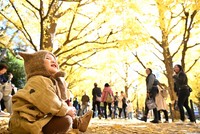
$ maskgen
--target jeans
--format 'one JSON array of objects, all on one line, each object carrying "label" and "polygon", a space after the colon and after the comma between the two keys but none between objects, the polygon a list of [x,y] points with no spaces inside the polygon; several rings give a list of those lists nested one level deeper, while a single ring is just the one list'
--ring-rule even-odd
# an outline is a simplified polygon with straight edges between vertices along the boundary
[{"label": "jeans", "polygon": [[87,107],[88,109],[88,105],[83,105],[82,103],[82,108],[80,110],[80,115],[79,116],[83,115],[88,111]]},{"label": "jeans", "polygon": [[123,110],[124,118],[126,118],[126,106],[124,104],[121,109],[120,107],[119,110],[119,118],[123,117],[122,116],[122,112]]},{"label": "jeans", "polygon": [[111,103],[104,102],[104,108],[105,112],[104,110],[105,119],[107,119],[107,106],[108,104],[109,113],[110,117],[112,115],[111,104]]},{"label": "jeans", "polygon": [[128,112],[128,119],[132,119],[133,113],[134,112]]},{"label": "jeans", "polygon": [[100,102],[98,101],[93,101],[93,106],[92,110],[94,111],[93,115],[93,119],[95,114],[96,109],[96,105],[97,105],[98,115],[101,115],[100,104]]},{"label": "jeans", "polygon": [[117,110],[118,106],[116,105],[114,105],[114,115],[116,118],[117,114]]}]

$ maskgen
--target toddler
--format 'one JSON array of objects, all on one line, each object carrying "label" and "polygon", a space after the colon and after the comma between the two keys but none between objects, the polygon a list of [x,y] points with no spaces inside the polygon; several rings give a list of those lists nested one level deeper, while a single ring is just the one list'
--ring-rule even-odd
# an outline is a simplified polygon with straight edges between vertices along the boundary
[{"label": "toddler", "polygon": [[23,89],[18,90],[18,92],[13,96],[12,101],[12,105],[13,113],[10,119],[9,126],[9,131],[13,134],[49,134],[66,133],[72,126],[74,129],[78,129],[82,132],[85,132],[87,128],[91,118],[93,111],[89,111],[81,117],[75,117],[76,111],[74,107],[66,103],[69,102],[69,92],[66,87],[66,84],[62,78],[64,77],[64,73],[60,71],[57,63],[56,58],[53,54],[49,52],[44,50],[39,51],[34,53],[30,53],[20,52],[19,54],[24,60],[24,64],[26,76],[27,81]]}]

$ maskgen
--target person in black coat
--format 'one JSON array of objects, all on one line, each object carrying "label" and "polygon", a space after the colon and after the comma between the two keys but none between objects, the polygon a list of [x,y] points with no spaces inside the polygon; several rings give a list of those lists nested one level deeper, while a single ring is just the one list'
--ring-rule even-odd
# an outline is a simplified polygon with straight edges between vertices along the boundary
[{"label": "person in black coat", "polygon": [[174,66],[174,76],[173,74],[174,82],[174,89],[178,96],[178,104],[180,115],[180,122],[184,122],[185,118],[183,106],[185,107],[189,116],[190,122],[195,122],[195,118],[188,104],[188,99],[190,95],[190,87],[188,85],[188,79],[186,75],[183,70],[182,66],[177,64],[177,65]]},{"label": "person in black coat", "polygon": [[98,116],[101,120],[101,114],[102,116],[101,112],[100,107],[100,102],[101,101],[97,100],[97,96],[100,97],[101,97],[101,93],[102,95],[101,90],[98,86],[97,88],[97,83],[94,83],[94,87],[92,91],[93,99],[93,105],[92,109],[94,112],[93,113],[93,117],[94,119],[96,108],[97,105],[98,115]]}]

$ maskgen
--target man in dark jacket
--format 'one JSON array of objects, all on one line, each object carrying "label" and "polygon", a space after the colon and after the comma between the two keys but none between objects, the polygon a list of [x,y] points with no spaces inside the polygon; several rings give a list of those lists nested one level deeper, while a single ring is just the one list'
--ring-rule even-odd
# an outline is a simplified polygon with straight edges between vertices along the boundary
[{"label": "man in dark jacket", "polygon": [[97,96],[100,97],[101,97],[101,90],[98,86],[97,88],[97,83],[94,83],[94,87],[92,91],[93,99],[93,105],[92,109],[94,112],[93,113],[93,117],[94,119],[96,108],[97,105],[98,115],[98,116],[101,120],[101,114],[100,105],[100,101],[98,101],[96,100]]},{"label": "man in dark jacket", "polygon": [[81,99],[82,104],[81,107],[81,115],[85,114],[87,111],[87,107],[88,109],[90,99],[88,95],[85,93],[84,94]]}]

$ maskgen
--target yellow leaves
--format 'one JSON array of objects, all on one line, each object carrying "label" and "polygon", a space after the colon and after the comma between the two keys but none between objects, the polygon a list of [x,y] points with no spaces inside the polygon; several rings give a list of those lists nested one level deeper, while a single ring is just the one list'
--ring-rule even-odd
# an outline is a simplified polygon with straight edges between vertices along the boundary
[{"label": "yellow leaves", "polygon": [[0,20],[1,22],[4,18],[4,17],[0,15]]}]

